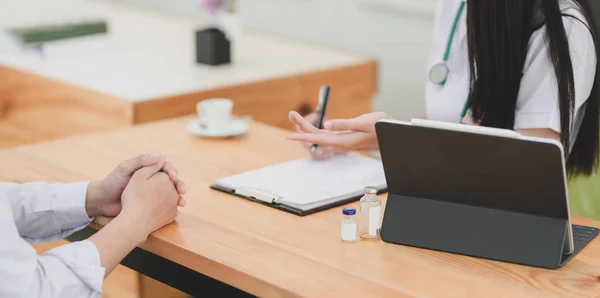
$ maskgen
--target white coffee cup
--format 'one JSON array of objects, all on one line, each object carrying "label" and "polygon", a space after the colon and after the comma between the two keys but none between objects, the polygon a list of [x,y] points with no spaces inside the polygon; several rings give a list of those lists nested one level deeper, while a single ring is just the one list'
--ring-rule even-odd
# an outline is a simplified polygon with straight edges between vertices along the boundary
[{"label": "white coffee cup", "polygon": [[226,131],[230,126],[232,113],[233,103],[230,99],[220,98],[214,98],[210,99],[207,99],[197,103],[196,107],[198,115],[201,119],[203,124],[206,125],[209,130],[214,131]]}]

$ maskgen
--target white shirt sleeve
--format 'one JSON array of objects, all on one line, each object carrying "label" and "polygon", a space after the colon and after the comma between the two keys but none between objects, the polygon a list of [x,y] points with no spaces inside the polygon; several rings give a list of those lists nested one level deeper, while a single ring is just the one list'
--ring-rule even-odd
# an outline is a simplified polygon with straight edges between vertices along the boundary
[{"label": "white shirt sleeve", "polygon": [[[38,256],[33,248],[19,236],[19,232],[14,222],[11,204],[5,194],[0,191],[0,297],[29,298],[34,297],[62,297],[66,298],[75,297],[100,297],[105,270],[101,267],[99,254],[94,244],[88,240],[67,244],[48,251],[44,255]],[[48,222],[59,220],[52,216],[43,216]],[[54,227],[47,230],[43,233],[48,234],[50,230],[59,226],[55,223],[50,223]],[[35,225],[40,224],[39,218],[33,215]],[[31,202],[25,206],[36,205]],[[31,214],[24,211],[21,215]],[[29,222],[22,219],[21,223]],[[61,209],[66,206],[56,206]],[[33,210],[45,210],[45,208],[37,209]],[[70,210],[67,206],[66,210]]]},{"label": "white shirt sleeve", "polygon": [[[554,68],[546,44],[546,31],[544,27],[534,33],[531,38],[520,89],[517,101],[514,129],[524,129],[549,128],[557,132],[561,132],[560,121],[560,113],[558,103],[558,88]],[[575,89],[575,108],[574,113],[575,117],[571,123],[572,129],[583,113],[578,114],[584,104],[589,97],[594,83],[596,68],[596,55],[594,43],[589,29],[581,20],[586,20],[579,14],[574,11],[573,15],[577,16],[580,20],[567,16],[563,17],[565,28],[568,38],[574,75]],[[577,133],[577,129],[573,133]]]},{"label": "white shirt sleeve", "polygon": [[46,242],[63,239],[72,233],[82,229],[91,222],[85,210],[85,204],[88,182],[84,182],[64,184],[51,184],[39,182],[21,184],[5,183],[0,183],[0,194],[4,194],[9,201],[19,236],[29,242]]}]

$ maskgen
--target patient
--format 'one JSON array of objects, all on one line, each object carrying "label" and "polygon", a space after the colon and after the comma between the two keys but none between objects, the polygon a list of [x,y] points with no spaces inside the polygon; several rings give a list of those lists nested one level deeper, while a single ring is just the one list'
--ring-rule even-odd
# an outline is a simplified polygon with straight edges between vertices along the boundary
[{"label": "patient", "polygon": [[[123,258],[154,231],[173,221],[178,213],[178,207],[185,207],[186,201],[182,196],[186,191],[186,185],[179,179],[176,169],[166,161],[164,154],[156,155],[143,155],[123,162],[102,180],[67,184],[50,184],[39,182],[22,184],[0,183],[0,297],[100,297],[103,281]],[[55,248],[40,256],[27,242],[46,242],[61,239],[87,226],[95,216],[115,217],[110,223],[87,240],[71,243]]]}]

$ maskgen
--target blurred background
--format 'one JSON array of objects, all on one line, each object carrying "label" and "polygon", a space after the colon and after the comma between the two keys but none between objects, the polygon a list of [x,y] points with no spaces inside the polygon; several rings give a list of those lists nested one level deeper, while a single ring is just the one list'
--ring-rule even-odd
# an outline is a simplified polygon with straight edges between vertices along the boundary
[{"label": "blurred background", "polygon": [[[287,110],[297,110],[306,115],[315,109],[319,85],[332,85],[331,106],[327,112],[330,117],[352,117],[371,111],[383,111],[403,121],[425,113],[424,96],[436,0],[241,0],[216,8],[218,1],[176,0],[0,0],[0,149],[71,136],[120,128],[176,117],[196,114],[195,103],[207,98],[220,97],[231,98],[235,103],[234,113],[286,129],[293,129],[287,120]],[[185,297],[185,295],[121,266],[107,280],[103,297]],[[597,175],[588,179],[574,179],[569,185],[572,211],[600,220],[600,179]],[[40,253],[61,243],[35,246]],[[596,15],[600,16],[600,3],[593,1]],[[224,32],[225,38],[213,32],[210,27]]]},{"label": "blurred background", "polygon": [[[401,119],[408,119],[424,113],[424,93],[434,17],[437,0],[240,0],[239,11],[245,30],[256,31],[363,54],[378,59],[378,91],[373,101],[373,109],[383,110]],[[173,0],[169,1],[151,0],[122,0],[126,2],[152,8],[171,13],[194,18],[207,18],[205,12],[198,9],[197,0]]]}]

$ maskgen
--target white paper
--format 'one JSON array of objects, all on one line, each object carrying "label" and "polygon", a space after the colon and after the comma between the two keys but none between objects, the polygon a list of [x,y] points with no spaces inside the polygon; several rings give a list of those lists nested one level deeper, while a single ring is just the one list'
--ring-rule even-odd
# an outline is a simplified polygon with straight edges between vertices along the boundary
[{"label": "white paper", "polygon": [[381,161],[364,156],[356,155],[343,155],[324,160],[315,160],[310,158],[291,161],[216,180],[217,185],[233,189],[247,187],[261,190],[282,197],[277,202],[304,210],[311,209],[332,202],[363,194],[365,186],[373,186],[381,189],[386,187],[386,181]]}]

